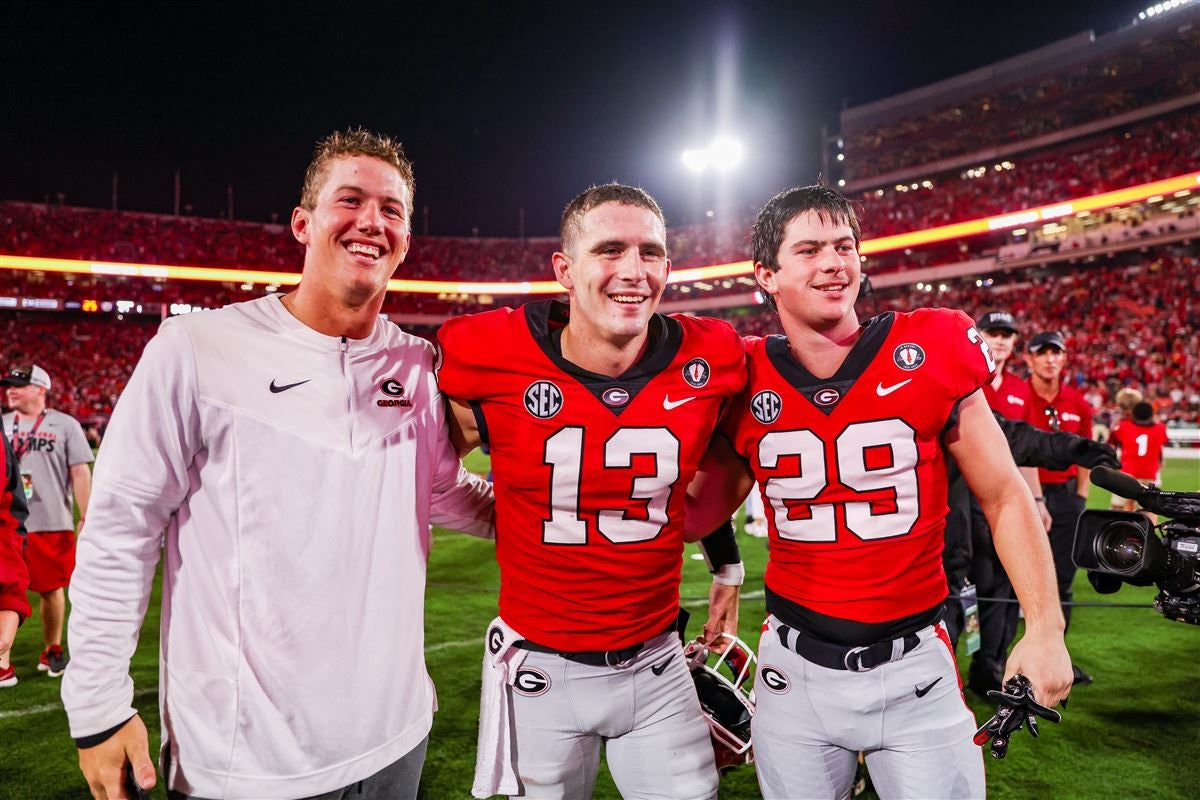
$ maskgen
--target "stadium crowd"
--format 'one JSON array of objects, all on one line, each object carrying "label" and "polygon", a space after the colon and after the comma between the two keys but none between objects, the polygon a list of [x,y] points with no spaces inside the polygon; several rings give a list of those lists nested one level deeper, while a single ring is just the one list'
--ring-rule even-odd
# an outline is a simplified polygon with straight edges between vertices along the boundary
[{"label": "stadium crowd", "polygon": [[1036,153],[1003,166],[985,164],[975,178],[969,172],[932,178],[925,186],[921,181],[903,188],[891,187],[865,192],[860,197],[867,237],[878,237],[943,225],[1123,188],[1200,169],[1200,112],[1191,112],[1162,118],[1069,146]]},{"label": "stadium crowd", "polygon": [[1200,31],[1194,26],[1184,26],[1155,40],[1135,41],[1118,52],[1051,75],[1044,75],[989,91],[960,102],[943,105],[931,111],[844,134],[845,178],[857,180],[1027,139],[1200,91]]},{"label": "stadium crowd", "polygon": [[[1200,111],[1162,117],[1135,127],[1033,154],[998,170],[993,165],[974,178],[968,173],[937,176],[904,190],[894,187],[866,192],[859,199],[866,238],[896,234],[1110,190],[1200,169]],[[0,254],[168,265],[232,267],[294,273],[302,252],[286,226],[11,202],[0,204]],[[510,281],[549,279],[549,259],[559,243],[553,238],[413,237],[409,255],[398,277],[429,280]],[[44,283],[57,297],[80,300],[96,296],[96,286],[120,286],[122,298],[142,302],[193,302],[210,307],[259,296],[263,288],[242,289],[237,283],[179,287],[152,281],[79,275],[63,279],[15,274],[0,280],[0,294],[37,296],[34,284]],[[669,232],[673,262],[677,268],[734,262],[749,258],[748,222],[736,219],[673,227]],[[905,255],[893,254],[872,260],[873,272],[971,258],[970,249],[954,242]],[[456,313],[464,307],[453,298],[414,294],[403,299],[403,310],[390,300],[387,310],[434,314]]]},{"label": "stadium crowd", "polygon": [[[865,315],[934,305],[961,308],[975,319],[989,309],[1002,308],[1015,314],[1027,334],[1043,330],[1062,329],[1070,350],[1069,381],[1094,400],[1098,419],[1113,412],[1115,392],[1126,385],[1143,389],[1162,420],[1174,423],[1200,423],[1200,257],[1195,246],[1126,254],[1083,269],[1077,265],[1007,274],[980,288],[972,277],[949,284],[944,291],[927,291],[910,287],[881,290],[862,302]],[[56,377],[55,406],[83,420],[109,414],[143,347],[156,328],[156,322],[132,316],[123,321],[92,315],[45,312],[0,312],[0,332],[10,344],[6,351],[7,364],[39,363]],[[764,335],[779,330],[773,313],[764,306],[710,312],[730,320],[743,334]],[[413,312],[412,296],[394,295],[388,303]],[[427,325],[411,327],[413,333],[433,339],[437,328]],[[479,310],[477,305],[459,301],[449,315]],[[1024,367],[1017,358],[1013,361],[1018,374]]]}]

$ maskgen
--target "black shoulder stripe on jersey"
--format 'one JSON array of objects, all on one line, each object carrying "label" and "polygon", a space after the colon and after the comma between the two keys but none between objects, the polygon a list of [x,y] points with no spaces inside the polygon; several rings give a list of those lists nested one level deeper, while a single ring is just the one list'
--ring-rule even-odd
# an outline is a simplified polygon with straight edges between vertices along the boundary
[{"label": "black shoulder stripe on jersey", "polygon": [[476,400],[472,400],[467,402],[472,411],[476,422],[478,432],[481,440],[481,444],[490,445],[489,429],[486,420],[485,414],[481,403]]},{"label": "black shoulder stripe on jersey", "polygon": [[[773,335],[767,338],[766,349],[769,360],[782,377],[800,393],[808,399],[813,406],[827,415],[833,411],[877,356],[895,321],[895,313],[890,311],[867,320],[862,326],[862,334],[834,375],[825,379],[817,378],[793,356],[787,337],[782,335]],[[830,390],[836,391],[836,398],[828,402],[817,402],[816,395]]]},{"label": "black shoulder stripe on jersey", "polygon": [[947,419],[941,430],[940,435],[945,435],[958,424],[959,418],[959,411],[961,403],[981,389],[977,388],[965,395],[957,399],[952,406],[948,414]]},{"label": "black shoulder stripe on jersey", "polygon": [[[671,364],[682,345],[683,327],[677,320],[656,312],[649,321],[648,346],[642,358],[621,375],[614,378],[598,374],[582,368],[563,357],[561,349],[561,331],[569,317],[569,306],[559,300],[529,303],[526,307],[526,319],[532,337],[549,360],[566,374],[574,378],[615,415],[619,415],[648,383]],[[609,406],[603,402],[604,392],[618,386],[628,393],[628,401],[618,408]]]}]

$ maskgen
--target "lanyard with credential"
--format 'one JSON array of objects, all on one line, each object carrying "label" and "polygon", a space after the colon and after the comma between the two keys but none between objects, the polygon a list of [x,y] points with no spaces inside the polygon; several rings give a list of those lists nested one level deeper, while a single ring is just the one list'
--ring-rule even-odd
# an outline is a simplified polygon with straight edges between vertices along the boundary
[{"label": "lanyard with credential", "polygon": [[18,460],[31,448],[33,438],[47,414],[44,409],[38,416],[33,425],[26,435],[25,440],[18,441],[19,414],[14,413],[13,422],[13,429],[11,437],[14,452]]}]

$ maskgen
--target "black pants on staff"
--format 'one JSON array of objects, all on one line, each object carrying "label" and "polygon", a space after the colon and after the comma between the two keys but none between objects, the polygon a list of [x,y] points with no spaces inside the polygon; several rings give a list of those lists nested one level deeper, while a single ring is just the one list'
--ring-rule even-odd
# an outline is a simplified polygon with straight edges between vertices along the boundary
[{"label": "black pants on staff", "polygon": [[974,654],[970,667],[969,680],[972,685],[986,686],[997,685],[1002,681],[1009,648],[1016,634],[1019,616],[1019,607],[1015,601],[1015,592],[995,549],[990,527],[977,500],[972,495],[970,505],[973,554],[968,574],[980,598],[996,598],[992,601],[979,600],[980,649]]},{"label": "black pants on staff", "polygon": [[1060,600],[1063,604],[1064,617],[1069,627],[1071,611],[1069,604],[1073,598],[1072,586],[1077,569],[1071,559],[1076,525],[1079,515],[1086,509],[1086,500],[1076,493],[1077,482],[1074,477],[1061,484],[1043,484],[1042,488],[1053,523],[1048,535],[1053,557]]}]

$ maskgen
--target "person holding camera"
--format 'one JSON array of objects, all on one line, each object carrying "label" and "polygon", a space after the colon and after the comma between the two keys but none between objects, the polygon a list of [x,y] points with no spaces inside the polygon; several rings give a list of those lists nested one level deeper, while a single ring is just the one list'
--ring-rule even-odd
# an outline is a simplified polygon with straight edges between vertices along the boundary
[{"label": "person holding camera", "polygon": [[[1080,392],[1062,380],[1068,354],[1066,341],[1060,331],[1044,331],[1030,338],[1025,360],[1030,372],[1030,421],[1034,426],[1047,431],[1064,431],[1091,439],[1092,409]],[[1038,469],[1044,500],[1052,520],[1049,537],[1064,617],[1069,628],[1071,614],[1072,586],[1077,570],[1071,556],[1077,519],[1086,507],[1090,469],[1074,465],[1064,470]],[[1074,684],[1089,684],[1094,678],[1073,664]]]}]

